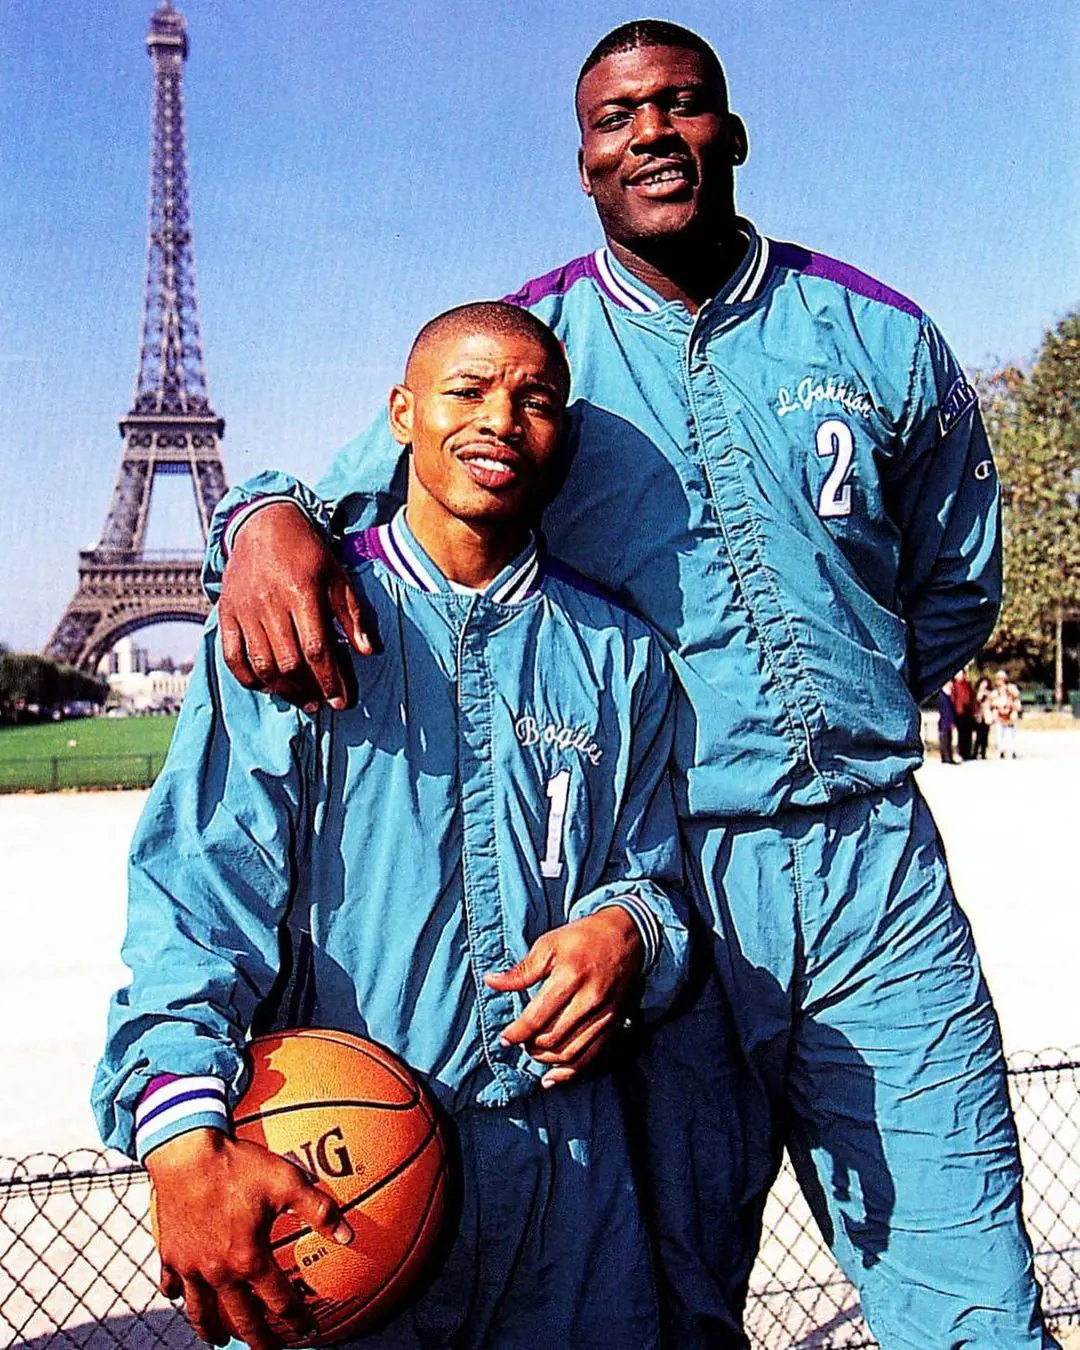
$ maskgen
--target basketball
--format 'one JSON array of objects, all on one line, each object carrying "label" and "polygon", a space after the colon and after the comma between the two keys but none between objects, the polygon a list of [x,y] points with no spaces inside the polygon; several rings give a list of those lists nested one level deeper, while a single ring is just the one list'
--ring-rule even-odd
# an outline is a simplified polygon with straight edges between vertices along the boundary
[{"label": "basketball", "polygon": [[[269,1236],[275,1259],[302,1294],[319,1330],[315,1344],[328,1344],[356,1333],[390,1311],[421,1272],[440,1229],[446,1190],[446,1156],[438,1122],[430,1101],[409,1068],[384,1048],[357,1036],[331,1030],[299,1029],[257,1038],[249,1046],[253,1078],[234,1112],[234,1136],[260,1144],[289,1160],[335,1197],[355,1236],[347,1247],[326,1240],[287,1212],[277,1217]],[[270,1324],[286,1345],[312,1344],[310,1335],[299,1340],[271,1317]]]}]

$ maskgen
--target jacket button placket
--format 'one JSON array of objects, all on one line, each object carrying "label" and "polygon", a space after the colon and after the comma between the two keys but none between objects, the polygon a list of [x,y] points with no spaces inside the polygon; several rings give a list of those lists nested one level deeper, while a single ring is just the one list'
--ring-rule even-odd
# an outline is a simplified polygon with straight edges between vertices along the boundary
[{"label": "jacket button placket", "polygon": [[495,1105],[505,1102],[517,1073],[512,1066],[519,1052],[498,1046],[498,1036],[517,1013],[512,994],[495,992],[484,983],[484,974],[508,968],[514,961],[507,950],[496,844],[496,800],[492,754],[492,680],[487,658],[488,626],[483,602],[472,601],[458,642],[459,764],[461,791],[464,900],[471,963],[476,987],[483,1054],[494,1081],[478,1095],[481,1103]]}]

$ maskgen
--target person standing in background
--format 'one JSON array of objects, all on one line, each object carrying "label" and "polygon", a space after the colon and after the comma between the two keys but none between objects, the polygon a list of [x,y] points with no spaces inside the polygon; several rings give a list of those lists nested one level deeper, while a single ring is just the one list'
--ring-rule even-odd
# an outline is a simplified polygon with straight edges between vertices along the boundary
[{"label": "person standing in background", "polygon": [[939,692],[937,702],[939,719],[938,724],[938,736],[940,759],[943,764],[954,764],[959,762],[954,755],[954,733],[957,723],[952,694],[954,682],[948,681]]},{"label": "person standing in background", "polygon": [[997,727],[996,744],[1000,758],[1016,758],[1016,730],[1021,711],[1021,700],[1018,685],[1008,680],[1005,670],[999,670],[996,675],[991,700],[994,722]]},{"label": "person standing in background", "polygon": [[974,758],[986,761],[988,746],[993,716],[991,700],[992,691],[989,679],[983,676],[977,683],[974,701],[974,734]]},{"label": "person standing in background", "polygon": [[961,760],[967,761],[973,758],[973,739],[975,724],[975,697],[973,688],[965,670],[961,669],[953,678],[951,700],[954,712],[957,734],[957,746]]}]

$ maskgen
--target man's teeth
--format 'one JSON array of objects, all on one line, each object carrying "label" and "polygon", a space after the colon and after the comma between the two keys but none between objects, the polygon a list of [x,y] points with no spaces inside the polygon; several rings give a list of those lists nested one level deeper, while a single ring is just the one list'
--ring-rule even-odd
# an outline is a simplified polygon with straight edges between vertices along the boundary
[{"label": "man's teeth", "polygon": [[640,183],[649,184],[670,181],[680,181],[686,179],[686,174],[682,169],[670,168],[655,172],[637,180]]},{"label": "man's teeth", "polygon": [[471,458],[469,462],[485,469],[498,472],[503,471],[511,471],[511,466],[506,462],[481,456],[476,456]]}]

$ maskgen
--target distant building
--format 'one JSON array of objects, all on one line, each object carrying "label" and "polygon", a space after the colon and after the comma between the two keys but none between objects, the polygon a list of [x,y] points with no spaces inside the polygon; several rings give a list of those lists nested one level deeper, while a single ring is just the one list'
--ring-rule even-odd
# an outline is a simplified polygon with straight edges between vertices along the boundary
[{"label": "distant building", "polygon": [[132,712],[172,711],[178,709],[187,690],[191,675],[190,667],[187,671],[159,669],[149,670],[132,668],[136,663],[122,654],[118,662],[120,669],[105,676],[111,692],[110,702]]},{"label": "distant building", "polygon": [[136,645],[131,637],[126,637],[119,640],[100,662],[98,668],[98,673],[104,676],[119,675],[145,674],[149,672],[150,662],[148,650]]}]

